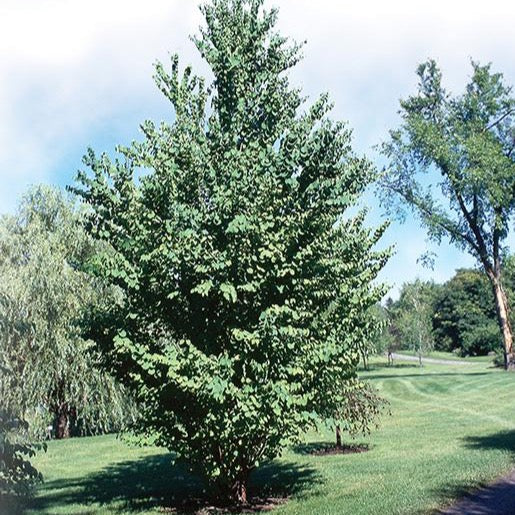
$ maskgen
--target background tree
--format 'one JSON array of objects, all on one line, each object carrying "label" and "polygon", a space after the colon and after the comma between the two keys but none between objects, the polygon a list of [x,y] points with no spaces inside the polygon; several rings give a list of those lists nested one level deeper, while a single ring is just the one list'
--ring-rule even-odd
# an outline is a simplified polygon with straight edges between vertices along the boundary
[{"label": "background tree", "polygon": [[432,330],[433,303],[438,286],[432,282],[423,282],[418,279],[413,282],[403,284],[401,290],[399,299],[392,305],[390,309],[392,320],[391,324],[395,329],[391,331],[398,339],[399,348],[408,349],[412,350],[418,355],[420,364],[422,367],[422,356],[433,349],[434,345],[434,341]]},{"label": "background tree", "polygon": [[342,433],[347,432],[352,438],[360,434],[369,434],[374,423],[376,424],[380,415],[386,407],[388,402],[378,394],[377,390],[368,383],[354,379],[346,382],[343,386],[344,390],[340,394],[342,399],[334,416],[335,423],[336,447],[342,447]]},{"label": "background tree", "polygon": [[[264,459],[272,458],[318,420],[323,412],[335,413],[342,399],[344,382],[355,377],[363,313],[381,297],[382,289],[371,285],[388,254],[371,250],[383,232],[364,229],[362,213],[353,218],[342,216],[374,176],[369,163],[352,155],[349,129],[326,118],[331,106],[325,96],[305,110],[300,92],[290,87],[286,72],[299,61],[299,49],[274,31],[277,11],[264,12],[261,0],[215,0],[202,8],[207,23],[194,43],[213,72],[214,81],[210,89],[187,67],[181,75],[175,55],[168,73],[160,63],[156,67],[156,82],[173,106],[175,117],[173,124],[143,123],[144,142],[121,149],[121,159],[113,162],[104,155],[98,158],[90,151],[85,159],[93,174],[81,173],[78,192],[90,207],[89,229],[96,237],[109,242],[115,254],[99,257],[98,272],[118,285],[124,292],[125,303],[115,306],[104,326],[105,348],[120,377],[132,387],[144,411],[139,433],[174,451],[204,475],[222,498],[246,503],[248,474]],[[143,176],[136,182],[135,171],[143,168]]]},{"label": "background tree", "polygon": [[384,309],[379,302],[370,308],[367,314],[363,318],[362,326],[367,337],[359,339],[359,350],[364,369],[368,371],[369,365],[369,356],[375,354],[382,354],[386,350],[385,345],[384,332],[387,328],[387,317]]},{"label": "background tree", "polygon": [[514,368],[513,337],[509,315],[510,309],[503,285],[503,243],[508,233],[515,209],[515,129],[514,124],[515,102],[511,88],[505,85],[501,74],[491,72],[491,67],[472,63],[473,74],[463,94],[453,97],[442,87],[442,74],[434,61],[428,61],[418,67],[419,84],[417,94],[401,102],[402,126],[391,133],[391,139],[382,147],[391,164],[381,183],[389,194],[390,207],[406,205],[416,213],[432,238],[439,242],[444,235],[460,248],[465,249],[478,260],[490,281],[496,304],[497,319],[504,340],[505,368]]},{"label": "background tree", "polygon": [[474,269],[459,269],[452,278],[440,287],[434,302],[433,329],[436,350],[457,351],[462,355],[485,355],[490,351],[498,349],[502,341],[497,324],[495,304],[490,291],[490,284],[484,274]]},{"label": "background tree", "polygon": [[377,353],[380,354],[386,352],[388,360],[388,365],[393,365],[393,354],[402,347],[402,343],[398,327],[395,322],[396,316],[395,308],[396,304],[391,297],[388,297],[383,305],[380,305],[379,314],[383,321],[383,327],[381,331],[378,335]]},{"label": "background tree", "polygon": [[100,360],[92,342],[82,338],[83,319],[88,309],[109,293],[98,281],[91,278],[82,269],[94,249],[93,242],[80,225],[77,211],[57,190],[47,187],[37,187],[26,194],[16,215],[3,217],[0,221],[0,354],[6,367],[12,373],[0,375],[0,398],[24,419],[30,421],[31,431],[44,435],[49,421],[54,423],[57,438],[67,437],[72,429],[84,432],[106,431],[119,427],[122,421],[133,412],[122,388],[108,375],[99,368]]}]

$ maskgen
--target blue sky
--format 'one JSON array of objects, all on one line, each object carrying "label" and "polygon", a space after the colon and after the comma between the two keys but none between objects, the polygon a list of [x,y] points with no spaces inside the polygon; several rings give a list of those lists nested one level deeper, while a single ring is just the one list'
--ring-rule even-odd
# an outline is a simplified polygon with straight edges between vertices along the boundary
[{"label": "blue sky", "polygon": [[[166,60],[169,52],[179,52],[182,64],[191,63],[201,75],[207,71],[187,36],[195,32],[202,19],[193,0],[89,0],[1,0],[0,10],[0,212],[12,212],[20,195],[29,184],[44,182],[63,186],[72,182],[86,148],[112,151],[114,146],[140,137],[138,126],[143,119],[171,120],[172,112],[152,82],[152,64],[157,59]],[[267,4],[280,7],[280,30],[298,41],[307,40],[304,59],[292,74],[292,79],[311,98],[327,90],[335,103],[334,118],[347,120],[354,131],[355,149],[380,163],[372,148],[386,137],[387,131],[398,124],[398,100],[414,92],[416,81],[414,69],[429,57],[436,58],[442,68],[447,88],[459,93],[470,74],[470,59],[493,63],[494,70],[502,72],[508,84],[515,84],[515,2],[504,0],[477,1],[437,0],[430,2],[391,0],[332,1],[328,0],[274,0]],[[442,281],[450,277],[456,268],[474,264],[470,257],[444,244],[439,247],[427,244],[424,233],[413,219],[404,224],[393,223],[385,238],[385,244],[395,243],[397,251],[381,276],[396,289],[401,283],[419,276]],[[429,248],[438,253],[434,270],[423,269],[416,259]],[[377,224],[383,217],[375,197],[368,195],[365,199],[371,210],[370,223]]]}]

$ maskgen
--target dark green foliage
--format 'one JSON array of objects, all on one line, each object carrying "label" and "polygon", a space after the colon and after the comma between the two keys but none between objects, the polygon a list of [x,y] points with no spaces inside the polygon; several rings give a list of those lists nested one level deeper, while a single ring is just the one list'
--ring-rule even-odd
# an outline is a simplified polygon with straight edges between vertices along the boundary
[{"label": "dark green foliage", "polygon": [[472,269],[461,269],[456,272],[455,276],[441,286],[436,297],[434,305],[433,322],[436,349],[446,351],[457,351],[463,355],[484,355],[500,346],[501,338],[497,324],[495,310],[495,305],[491,293],[491,286],[485,276],[479,271]]},{"label": "dark green foliage", "polygon": [[41,475],[30,462],[29,459],[34,456],[36,450],[44,446],[35,446],[26,442],[26,435],[28,428],[28,424],[24,421],[14,415],[10,410],[0,409],[0,508],[1,506],[1,497],[10,494],[26,494],[32,485],[42,479]]},{"label": "dark green foliage", "polygon": [[[325,96],[306,109],[299,91],[290,88],[286,72],[299,61],[299,49],[274,31],[277,11],[263,12],[261,0],[215,0],[202,8],[207,24],[194,41],[215,75],[211,89],[187,67],[181,74],[174,55],[169,73],[160,63],[156,68],[156,82],[173,106],[175,118],[172,124],[143,123],[144,141],[121,149],[121,160],[113,162],[90,151],[84,160],[93,174],[80,173],[78,192],[90,207],[89,229],[96,238],[107,241],[113,252],[98,257],[97,272],[121,288],[125,298],[104,317],[104,347],[114,371],[132,387],[144,409],[139,433],[160,445],[171,448],[206,476],[223,497],[244,500],[247,475],[262,461],[277,456],[281,449],[330,412],[332,417],[344,399],[344,384],[355,377],[360,342],[368,336],[367,311],[381,296],[382,288],[371,286],[389,253],[372,251],[384,228],[371,232],[363,226],[364,215],[342,216],[374,177],[370,164],[352,154],[350,131],[341,123],[326,118],[331,106]],[[140,180],[134,176],[142,168]]]}]

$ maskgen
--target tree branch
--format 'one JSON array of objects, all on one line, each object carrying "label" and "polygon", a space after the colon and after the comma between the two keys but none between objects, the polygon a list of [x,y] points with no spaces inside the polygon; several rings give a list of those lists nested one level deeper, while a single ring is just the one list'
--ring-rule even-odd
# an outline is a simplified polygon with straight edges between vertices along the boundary
[{"label": "tree branch", "polygon": [[388,187],[393,191],[405,199],[407,203],[415,206],[421,213],[427,217],[431,217],[437,225],[451,236],[464,242],[471,246],[475,252],[479,253],[479,248],[472,238],[456,229],[450,222],[447,222],[440,217],[435,220],[435,213],[427,206],[418,200],[415,196],[404,191],[400,188],[396,188],[389,185]]},{"label": "tree branch", "polygon": [[[487,247],[483,236],[477,222],[477,217],[473,218],[466,206],[462,196],[451,174],[448,166],[446,162],[436,161],[441,170],[443,175],[448,179],[453,192],[465,219],[476,240],[473,244],[473,247],[476,251],[485,269],[492,268],[492,264],[489,260]],[[472,239],[469,239],[469,244]]]},{"label": "tree branch", "polygon": [[501,122],[501,121],[514,112],[515,112],[515,109],[510,109],[510,110],[500,117],[500,118],[493,122],[484,129],[483,132],[487,132]]}]

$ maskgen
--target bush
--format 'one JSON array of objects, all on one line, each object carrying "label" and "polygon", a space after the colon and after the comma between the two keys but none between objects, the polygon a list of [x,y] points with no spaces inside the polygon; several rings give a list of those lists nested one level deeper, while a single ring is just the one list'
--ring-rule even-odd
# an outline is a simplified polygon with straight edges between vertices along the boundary
[{"label": "bush", "polygon": [[26,494],[34,483],[42,480],[42,476],[33,466],[29,460],[29,458],[33,457],[37,449],[46,449],[45,444],[37,445],[30,444],[25,441],[28,428],[28,424],[8,410],[2,409],[0,412],[0,496]]}]

